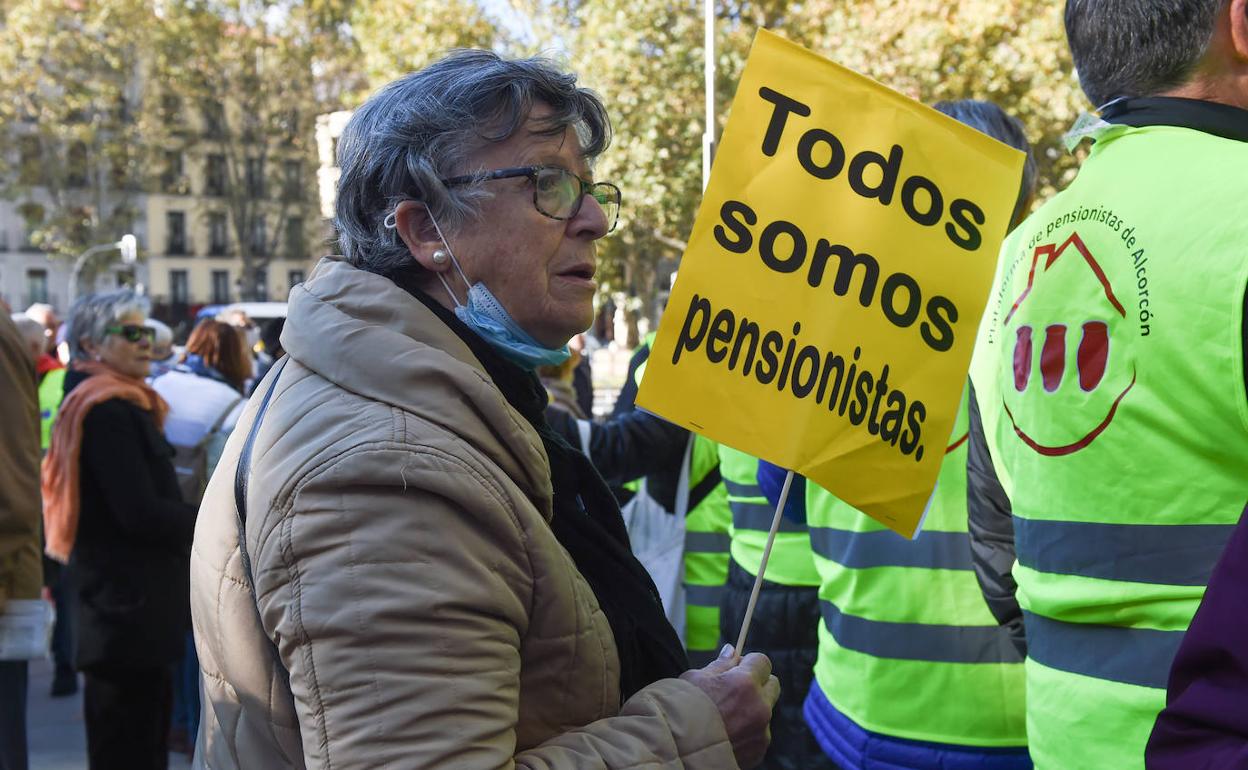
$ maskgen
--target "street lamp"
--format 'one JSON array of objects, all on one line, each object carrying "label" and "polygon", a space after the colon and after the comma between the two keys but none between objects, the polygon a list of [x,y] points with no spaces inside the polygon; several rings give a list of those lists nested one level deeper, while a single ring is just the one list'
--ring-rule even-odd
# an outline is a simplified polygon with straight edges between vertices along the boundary
[{"label": "street lamp", "polygon": [[122,262],[127,265],[132,264],[137,260],[137,239],[135,235],[127,233],[117,242],[96,245],[88,248],[76,259],[70,275],[68,291],[69,302],[72,303],[76,298],[78,291],[80,275],[88,260],[94,255],[115,249],[120,251]]}]

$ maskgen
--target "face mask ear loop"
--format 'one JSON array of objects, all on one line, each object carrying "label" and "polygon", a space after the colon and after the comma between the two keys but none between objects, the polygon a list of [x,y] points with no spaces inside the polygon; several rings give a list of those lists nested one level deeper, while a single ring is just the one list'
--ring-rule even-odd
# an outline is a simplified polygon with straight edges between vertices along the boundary
[{"label": "face mask ear loop", "polygon": [[[460,276],[466,288],[470,289],[471,285],[463,271],[440,227],[430,210],[426,207],[427,212],[430,220],[434,226],[437,233],[451,259],[453,265]],[[461,307],[462,305],[454,294],[444,276],[440,273],[437,273],[439,279],[457,307]]]}]

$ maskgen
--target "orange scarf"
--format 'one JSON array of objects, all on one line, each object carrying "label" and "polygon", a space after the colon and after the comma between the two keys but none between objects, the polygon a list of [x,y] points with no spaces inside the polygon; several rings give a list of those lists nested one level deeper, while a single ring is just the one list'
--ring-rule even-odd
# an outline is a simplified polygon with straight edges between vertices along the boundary
[{"label": "orange scarf", "polygon": [[91,375],[71,391],[63,400],[53,428],[49,451],[42,465],[43,512],[47,555],[65,564],[73,548],[78,528],[80,508],[80,456],[84,418],[95,405],[111,399],[122,398],[151,413],[158,427],[162,428],[169,407],[156,392],[142,380],[124,376],[102,362],[75,362],[71,368]]}]

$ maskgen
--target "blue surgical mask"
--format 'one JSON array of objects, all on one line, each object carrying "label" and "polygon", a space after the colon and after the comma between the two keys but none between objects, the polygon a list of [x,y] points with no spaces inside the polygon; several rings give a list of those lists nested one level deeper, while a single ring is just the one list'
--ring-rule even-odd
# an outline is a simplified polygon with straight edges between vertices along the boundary
[{"label": "blue surgical mask", "polygon": [[[524,368],[532,370],[542,366],[553,366],[561,364],[571,356],[567,344],[558,349],[546,348],[519,326],[484,284],[478,281],[470,286],[467,305],[459,304],[456,299],[455,314],[461,321],[489,343],[505,357]],[[447,290],[455,298],[448,285]]]},{"label": "blue surgical mask", "polygon": [[467,326],[489,343],[505,358],[528,370],[533,370],[541,366],[554,366],[564,363],[571,355],[567,344],[557,349],[544,347],[515,321],[488,288],[482,282],[470,283],[436,222],[430,217],[455,268],[468,289],[467,304],[461,304],[445,278],[439,273],[439,278],[455,305],[454,314]]}]

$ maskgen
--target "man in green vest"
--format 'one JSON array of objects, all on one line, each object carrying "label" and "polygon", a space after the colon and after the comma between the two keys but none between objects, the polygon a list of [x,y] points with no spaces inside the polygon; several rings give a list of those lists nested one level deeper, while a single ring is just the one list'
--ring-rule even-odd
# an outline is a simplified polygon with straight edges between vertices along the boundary
[{"label": "man in green vest", "polygon": [[1082,87],[1101,117],[1081,120],[1072,136],[1094,141],[1077,179],[1007,238],[973,358],[969,497],[977,570],[997,619],[1025,632],[1028,736],[1034,761],[1040,770],[1139,770],[1150,730],[1164,702],[1169,666],[1205,590],[1209,575],[1248,499],[1248,399],[1245,395],[1244,310],[1248,255],[1248,4],[1243,0],[1070,0],[1066,7],[1066,31]]},{"label": "man in green vest", "polygon": [[[820,616],[818,598],[819,576],[814,564],[809,534],[804,524],[784,516],[772,548],[755,609],[745,650],[766,653],[781,684],[781,696],[774,710],[771,724],[772,741],[760,770],[831,770],[835,767],[816,742],[802,716],[802,706],[810,686],[818,650],[817,625]],[[729,529],[731,558],[720,608],[720,636],[735,645],[760,567],[775,509],[758,484],[759,459],[720,444],[719,461],[732,522]],[[791,502],[800,500],[800,484],[790,491]]]},{"label": "man in green vest", "polygon": [[[1007,630],[997,624],[980,591],[972,565],[966,501],[967,403],[964,397],[920,534],[912,541],[905,540],[823,489],[810,485],[805,497],[805,512],[820,583],[819,651],[813,684],[805,703],[805,716],[825,752],[844,770],[871,770],[888,767],[915,770],[1026,770],[1031,767],[1026,745],[1022,656],[1010,641]],[[1035,166],[1022,125],[990,102],[962,101],[936,104],[936,109],[1029,154],[1014,212],[1012,227],[1025,217],[1035,180]],[[759,474],[764,487],[773,487],[776,471],[765,465]]]},{"label": "man in green vest", "polygon": [[38,385],[41,433],[41,450],[45,455],[50,445],[51,430],[61,403],[64,397],[64,382],[67,371],[63,366],[47,371]]}]

